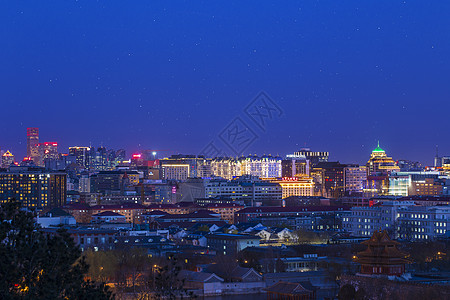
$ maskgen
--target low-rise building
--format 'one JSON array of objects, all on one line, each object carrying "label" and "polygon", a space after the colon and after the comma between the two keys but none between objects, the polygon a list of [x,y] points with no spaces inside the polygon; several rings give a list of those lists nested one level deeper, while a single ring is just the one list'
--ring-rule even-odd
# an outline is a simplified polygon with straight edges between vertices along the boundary
[{"label": "low-rise building", "polygon": [[412,240],[427,240],[437,238],[445,235],[450,225],[450,205],[438,206],[421,206],[417,205],[412,201],[398,201],[386,200],[372,207],[353,207],[351,210],[351,216],[343,218],[343,227],[356,236],[372,236],[375,231],[381,229],[388,230],[394,238],[398,238]]},{"label": "low-rise building", "polygon": [[240,210],[244,208],[244,206],[233,203],[231,204],[213,204],[205,205],[205,208],[218,214],[220,214],[221,219],[230,223],[233,224],[235,223],[235,213]]},{"label": "low-rise building", "polygon": [[126,217],[123,215],[110,211],[105,211],[100,213],[92,215],[92,222],[97,223],[103,223],[101,222],[110,223],[126,223]]},{"label": "low-rise building", "polygon": [[216,234],[211,234],[207,236],[207,246],[218,254],[226,255],[230,255],[234,256],[239,252],[247,247],[259,246],[260,238],[256,236],[246,235],[218,233]]},{"label": "low-rise building", "polygon": [[295,207],[248,207],[241,210],[237,212],[235,218],[237,222],[247,222],[255,220],[262,217],[277,217],[282,218],[297,217],[301,217],[314,215],[318,214],[327,215],[335,215],[338,219],[344,214],[349,212],[351,210],[347,207],[343,206],[297,206]]}]

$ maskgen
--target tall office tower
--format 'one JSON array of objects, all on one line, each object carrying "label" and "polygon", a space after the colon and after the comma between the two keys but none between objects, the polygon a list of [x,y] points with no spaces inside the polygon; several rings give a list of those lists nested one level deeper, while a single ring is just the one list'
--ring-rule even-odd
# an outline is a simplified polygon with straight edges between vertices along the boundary
[{"label": "tall office tower", "polygon": [[59,159],[58,148],[58,144],[55,142],[46,142],[44,143],[39,143],[37,147],[38,149],[39,156],[37,161],[33,160],[37,166],[44,166],[46,160],[55,160]]},{"label": "tall office tower", "polygon": [[69,155],[72,155],[76,157],[76,161],[78,165],[87,169],[91,168],[90,167],[90,156],[91,148],[89,147],[69,147]]},{"label": "tall office tower", "polygon": [[436,154],[434,160],[434,167],[442,167],[442,161],[440,157],[439,156],[438,149],[438,145],[436,145]]},{"label": "tall office tower", "polygon": [[39,139],[39,128],[27,128],[27,157],[31,158],[36,163],[39,159],[39,153],[38,149]]},{"label": "tall office tower", "polygon": [[310,148],[303,148],[299,151],[294,153],[294,156],[302,156],[306,157],[306,159],[310,161],[311,165],[312,166],[316,166],[318,163],[323,162],[327,162],[329,158],[329,152],[321,152],[311,151]]},{"label": "tall office tower", "polygon": [[1,167],[2,166],[4,168],[8,168],[10,165],[14,163],[15,159],[14,158],[14,154],[13,156],[9,150],[2,155]]},{"label": "tall office tower", "polygon": [[108,168],[108,153],[105,147],[98,147],[97,149],[93,148],[91,149],[90,154],[90,168],[94,170],[99,171],[107,170]]}]

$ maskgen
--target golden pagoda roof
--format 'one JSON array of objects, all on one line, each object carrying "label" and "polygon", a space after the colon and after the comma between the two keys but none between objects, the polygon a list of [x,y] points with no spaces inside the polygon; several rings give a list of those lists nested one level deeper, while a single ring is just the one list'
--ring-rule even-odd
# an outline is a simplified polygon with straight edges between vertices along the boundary
[{"label": "golden pagoda roof", "polygon": [[2,155],[5,157],[12,157],[13,156],[9,150],[8,150]]}]

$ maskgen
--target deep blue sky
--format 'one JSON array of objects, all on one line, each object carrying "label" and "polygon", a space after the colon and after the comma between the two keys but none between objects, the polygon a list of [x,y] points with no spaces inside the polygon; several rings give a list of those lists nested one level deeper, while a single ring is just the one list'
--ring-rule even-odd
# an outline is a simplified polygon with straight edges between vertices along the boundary
[{"label": "deep blue sky", "polygon": [[2,1],[0,5],[0,149],[10,149],[18,156],[25,155],[25,131],[28,126],[40,127],[42,141],[59,141],[62,152],[72,145],[103,145],[114,148],[124,147],[130,152],[139,149],[170,149],[175,152],[197,153],[236,116],[245,117],[242,110],[260,90],[266,91],[285,113],[282,117],[270,122],[265,133],[257,131],[259,138],[246,152],[284,154],[295,151],[305,144],[318,151],[330,151],[333,160],[344,162],[365,162],[378,139],[386,151],[396,159],[420,160],[430,165],[438,143],[442,154],[450,154],[449,124],[450,94],[450,1],[329,1],[235,1],[170,1],[59,1]]}]

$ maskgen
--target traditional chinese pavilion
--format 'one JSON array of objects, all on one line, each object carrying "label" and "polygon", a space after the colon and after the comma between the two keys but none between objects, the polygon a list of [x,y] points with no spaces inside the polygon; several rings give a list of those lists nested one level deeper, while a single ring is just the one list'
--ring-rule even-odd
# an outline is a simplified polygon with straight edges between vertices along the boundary
[{"label": "traditional chinese pavilion", "polygon": [[394,275],[398,276],[403,274],[405,271],[405,265],[411,261],[408,258],[408,254],[401,252],[397,247],[399,243],[390,239],[390,238],[385,230],[375,231],[370,239],[361,243],[367,245],[367,250],[358,253],[355,261],[361,264],[361,274],[380,275]]}]

